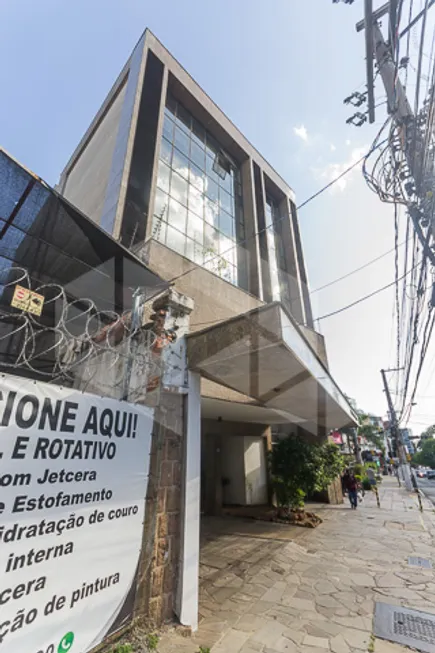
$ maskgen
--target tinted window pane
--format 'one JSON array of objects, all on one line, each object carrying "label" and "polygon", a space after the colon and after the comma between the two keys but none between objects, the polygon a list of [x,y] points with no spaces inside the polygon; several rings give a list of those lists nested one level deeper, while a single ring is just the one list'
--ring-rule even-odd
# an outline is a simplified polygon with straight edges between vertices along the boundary
[{"label": "tinted window pane", "polygon": [[189,237],[202,245],[203,241],[204,221],[193,213],[189,213],[188,217],[188,221],[187,234]]},{"label": "tinted window pane", "polygon": [[218,184],[219,182],[219,176],[215,173],[213,169],[214,159],[208,156],[206,158],[206,172],[208,176]]},{"label": "tinted window pane", "polygon": [[235,245],[234,241],[229,238],[221,233],[219,233],[219,253],[223,255],[224,258],[230,257],[231,262],[232,260],[232,252],[234,251]]},{"label": "tinted window pane", "polygon": [[170,113],[175,116],[176,110],[176,101],[172,95],[168,93],[166,101],[166,106],[165,111]]},{"label": "tinted window pane", "polygon": [[206,224],[204,231],[204,246],[206,250],[217,254],[219,250],[219,232],[210,226]]},{"label": "tinted window pane", "polygon": [[185,131],[189,132],[191,127],[191,117],[190,113],[186,110],[184,108],[181,104],[178,103],[177,110],[177,117],[176,121],[179,126]]},{"label": "tinted window pane", "polygon": [[187,156],[189,156],[189,150],[190,140],[188,135],[177,127],[176,126],[174,134],[174,144],[177,149],[181,152]]},{"label": "tinted window pane", "polygon": [[170,195],[175,199],[187,206],[188,188],[188,182],[179,175],[174,172],[172,174]]},{"label": "tinted window pane", "polygon": [[172,146],[164,137],[162,140],[160,154],[160,158],[165,161],[168,165],[171,165],[172,151]]},{"label": "tinted window pane", "polygon": [[199,265],[203,266],[204,258],[203,249],[202,245],[197,242],[193,241],[189,239],[186,239],[186,257],[193,261]]},{"label": "tinted window pane", "polygon": [[204,148],[205,142],[205,129],[195,120],[193,120],[192,131],[191,137],[193,141],[199,145],[200,147]]},{"label": "tinted window pane", "polygon": [[202,191],[204,190],[205,182],[204,172],[193,163],[191,161],[190,166],[190,182],[197,188]]},{"label": "tinted window pane", "polygon": [[216,141],[208,134],[207,133],[206,142],[206,151],[207,155],[211,157],[212,161],[213,160],[220,149]]},{"label": "tinted window pane", "polygon": [[206,191],[205,191],[208,198],[213,201],[216,202],[218,201],[219,191],[218,184],[213,180],[209,177],[206,177]]},{"label": "tinted window pane", "polygon": [[168,195],[159,189],[157,189],[155,199],[154,214],[161,217],[166,220],[167,218],[167,213],[169,200]]},{"label": "tinted window pane", "polygon": [[[228,162],[231,171],[226,173],[223,180],[213,169],[216,156],[219,152],[225,154],[218,143],[207,131],[179,102],[168,96],[169,107],[165,108],[164,137],[161,147],[161,159],[171,166],[172,173],[160,163],[158,184],[161,189],[156,197],[155,214],[159,211],[168,219],[168,225],[160,226],[159,234],[171,248],[233,283],[237,283],[237,253],[235,243],[245,236],[239,171]],[[227,164],[223,162],[221,168],[223,173]],[[167,196],[169,180],[171,190]]]},{"label": "tinted window pane", "polygon": [[161,220],[158,216],[154,216],[153,221],[153,226],[152,237],[159,241],[164,243],[166,239],[167,224]]},{"label": "tinted window pane", "polygon": [[157,181],[157,186],[161,189],[165,191],[169,191],[170,168],[161,161],[159,163]]},{"label": "tinted window pane", "polygon": [[203,218],[204,206],[204,198],[200,190],[190,184],[189,189],[189,202],[188,206],[190,211],[194,211],[199,217]]},{"label": "tinted window pane", "polygon": [[221,188],[220,191],[220,205],[225,211],[231,215],[234,215],[234,202],[232,196],[227,193],[226,191]]},{"label": "tinted window pane", "polygon": [[166,115],[164,117],[163,132],[163,136],[172,143],[173,138],[174,126],[174,125],[173,121]]},{"label": "tinted window pane", "polygon": [[237,285],[237,270],[235,266],[229,265],[225,271],[225,276],[224,278],[231,283],[235,285]]},{"label": "tinted window pane", "polygon": [[221,237],[222,257],[227,262],[232,265],[235,264],[236,258],[236,247],[234,242],[230,240]]},{"label": "tinted window pane", "polygon": [[184,234],[180,233],[175,229],[168,225],[167,229],[166,242],[167,246],[180,254],[184,255],[185,243],[185,238]]},{"label": "tinted window pane", "polygon": [[218,226],[218,217],[219,215],[218,204],[212,202],[207,198],[205,198],[204,218],[209,224],[213,225]]},{"label": "tinted window pane", "polygon": [[187,217],[187,211],[186,207],[171,198],[169,205],[169,213],[168,222],[170,226],[174,227],[181,232],[185,233],[186,229]]},{"label": "tinted window pane", "polygon": [[233,178],[231,174],[227,173],[224,179],[220,179],[219,184],[220,182],[220,185],[227,193],[234,194],[234,182]]},{"label": "tinted window pane", "polygon": [[222,209],[219,214],[219,228],[228,238],[235,239],[234,226],[234,222],[232,217],[224,211]]},{"label": "tinted window pane", "polygon": [[193,163],[203,170],[205,169],[205,151],[199,147],[196,143],[192,141],[191,144],[191,148],[190,157]]},{"label": "tinted window pane", "polygon": [[180,153],[178,150],[174,149],[173,154],[173,159],[172,168],[182,176],[187,179],[189,175],[189,162],[186,156]]}]

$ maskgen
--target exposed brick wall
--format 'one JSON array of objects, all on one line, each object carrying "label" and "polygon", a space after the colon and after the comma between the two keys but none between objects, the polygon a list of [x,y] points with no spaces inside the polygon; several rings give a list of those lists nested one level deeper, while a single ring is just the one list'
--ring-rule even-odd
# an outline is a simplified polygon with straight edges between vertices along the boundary
[{"label": "exposed brick wall", "polygon": [[147,491],[142,560],[140,564],[139,587],[136,605],[137,616],[142,616],[157,625],[173,617],[177,586],[181,531],[181,479],[184,449],[183,445],[184,403],[184,396],[162,391],[155,417],[151,451],[149,482]]}]

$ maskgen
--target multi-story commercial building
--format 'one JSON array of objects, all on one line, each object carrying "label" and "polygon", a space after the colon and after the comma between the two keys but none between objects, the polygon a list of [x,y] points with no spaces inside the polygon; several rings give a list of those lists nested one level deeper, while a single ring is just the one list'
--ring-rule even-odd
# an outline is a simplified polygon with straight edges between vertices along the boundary
[{"label": "multi-story commercial building", "polygon": [[277,424],[280,431],[299,433],[312,438],[323,438],[332,429],[355,423],[355,413],[330,375],[323,337],[314,330],[306,270],[293,190],[149,31],[145,32],[63,171],[57,189],[99,225],[144,260],[150,269],[195,301],[190,320],[188,354],[190,367],[201,374],[202,464],[203,473],[202,498],[207,512],[218,512],[223,504],[266,503],[268,494],[264,443],[270,441],[270,427]]}]

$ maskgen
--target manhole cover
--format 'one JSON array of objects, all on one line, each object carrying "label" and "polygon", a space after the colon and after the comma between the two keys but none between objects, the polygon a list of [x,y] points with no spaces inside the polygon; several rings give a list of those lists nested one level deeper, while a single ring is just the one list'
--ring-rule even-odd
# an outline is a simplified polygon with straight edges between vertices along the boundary
[{"label": "manhole cover", "polygon": [[391,605],[384,603],[376,603],[375,609],[374,630],[375,636],[413,648],[426,653],[435,653],[435,616],[428,613],[412,610]]},{"label": "manhole cover", "polygon": [[428,559],[423,558],[419,557],[408,557],[408,564],[412,566],[416,566],[429,569],[432,568],[432,562]]}]

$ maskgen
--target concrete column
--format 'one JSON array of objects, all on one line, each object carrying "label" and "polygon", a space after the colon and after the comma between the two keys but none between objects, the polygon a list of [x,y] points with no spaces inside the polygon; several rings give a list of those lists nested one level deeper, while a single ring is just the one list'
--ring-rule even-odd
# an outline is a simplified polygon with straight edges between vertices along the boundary
[{"label": "concrete column", "polygon": [[282,240],[282,246],[284,247],[287,266],[287,270],[280,270],[281,280],[287,285],[290,302],[290,311],[295,320],[299,323],[304,323],[303,303],[302,292],[299,281],[299,273],[297,261],[296,245],[292,225],[292,219],[290,211],[289,201],[286,196],[280,203],[279,208],[282,219],[280,226],[280,233]]},{"label": "concrete column", "polygon": [[[126,115],[121,117],[121,123],[125,123],[126,133],[119,136],[124,141],[119,145],[120,151],[117,157],[121,158],[121,151],[124,155],[121,172],[119,172],[117,201],[113,215],[105,217],[107,220],[111,220],[113,225],[112,235],[115,239],[119,240],[121,234],[122,218],[124,211],[135,137],[141,96],[144,79],[146,60],[146,48],[145,43],[146,37],[144,34],[140,40],[134,51],[131,61],[135,62],[134,71],[134,79],[130,68],[126,97],[124,101]],[[116,152],[118,148],[118,141],[114,151]],[[113,175],[117,172],[113,170]],[[102,210],[104,215],[105,209]]]},{"label": "concrete column", "polygon": [[178,590],[176,612],[182,624],[196,630],[198,626],[199,576],[200,532],[200,514],[201,434],[200,375],[188,372],[188,392],[186,396],[186,421],[184,467],[181,508],[182,522]]},{"label": "concrete column", "polygon": [[149,207],[146,230],[145,241],[149,239],[152,235],[152,229],[155,201],[156,188],[158,172],[158,165],[160,154],[162,136],[165,111],[166,98],[168,85],[168,70],[166,65],[164,68],[160,104],[156,141],[153,169],[153,173],[151,185]]},{"label": "concrete column", "polygon": [[255,162],[253,165],[254,173],[254,184],[256,205],[257,225],[258,236],[257,237],[260,255],[260,274],[262,282],[263,295],[262,299],[266,302],[272,301],[271,276],[270,277],[268,250],[265,217],[265,213],[266,209],[265,205],[266,199],[263,172]]},{"label": "concrete column", "polygon": [[303,313],[304,317],[303,324],[311,328],[314,326],[311,305],[310,297],[304,260],[300,233],[295,204],[289,199],[291,221],[296,254],[297,258],[298,272],[298,276],[303,307]]},{"label": "concrete column", "polygon": [[268,497],[268,502],[271,506],[273,503],[273,489],[270,470],[269,460],[269,456],[272,450],[272,431],[271,427],[267,427],[263,435],[263,444],[267,467],[267,475]]},{"label": "concrete column", "polygon": [[247,291],[262,300],[263,298],[263,291],[260,271],[261,267],[261,262],[258,238],[256,235],[258,231],[258,226],[255,197],[253,166],[252,158],[248,158],[241,166],[241,171],[245,233],[246,243],[241,244],[239,249],[243,249],[243,254],[247,263]]}]

